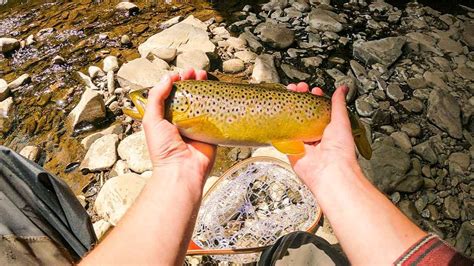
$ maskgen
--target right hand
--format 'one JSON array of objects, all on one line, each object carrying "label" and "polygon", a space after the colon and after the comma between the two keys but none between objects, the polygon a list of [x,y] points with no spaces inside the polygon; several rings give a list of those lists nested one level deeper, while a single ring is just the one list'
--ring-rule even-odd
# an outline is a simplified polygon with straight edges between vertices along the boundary
[{"label": "right hand", "polygon": [[[352,134],[351,126],[346,106],[345,97],[348,91],[347,86],[340,86],[334,93],[332,97],[332,101],[331,120],[325,129],[321,141],[314,143],[305,143],[305,155],[289,155],[288,157],[293,168],[306,185],[310,187],[320,178],[324,178],[329,177],[334,174],[334,170],[340,167],[348,168],[352,168],[358,165],[356,157],[354,140]],[[302,82],[296,85],[292,83],[286,87],[291,90],[301,92],[308,92],[309,86]],[[323,92],[320,88],[314,88],[311,93],[322,96]]]}]

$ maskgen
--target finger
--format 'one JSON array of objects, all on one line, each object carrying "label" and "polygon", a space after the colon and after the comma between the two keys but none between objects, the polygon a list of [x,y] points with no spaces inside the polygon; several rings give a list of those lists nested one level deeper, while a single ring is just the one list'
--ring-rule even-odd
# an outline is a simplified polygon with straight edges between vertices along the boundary
[{"label": "finger", "polygon": [[288,84],[287,87],[288,90],[295,91],[297,90],[297,85],[295,84]]},{"label": "finger", "polygon": [[296,91],[301,92],[308,92],[309,90],[309,85],[307,83],[303,82],[300,82],[297,84]]},{"label": "finger", "polygon": [[337,125],[338,124],[346,128],[350,128],[350,123],[348,115],[347,107],[346,106],[345,95],[347,94],[348,90],[347,86],[339,86],[341,87],[337,88],[332,97],[332,105],[331,118],[331,122],[335,121]]},{"label": "finger", "polygon": [[196,74],[196,80],[207,80],[207,72],[204,70],[199,70]]},{"label": "finger", "polygon": [[172,82],[175,82],[180,80],[180,77],[178,73],[177,73],[170,75],[170,78]]},{"label": "finger", "polygon": [[164,101],[168,96],[172,88],[172,82],[169,76],[165,75],[162,79],[159,84],[150,89],[147,101],[146,109],[145,114],[144,121],[149,120],[149,117],[159,119],[163,119],[164,113]]},{"label": "finger", "polygon": [[183,73],[181,77],[182,80],[186,80],[195,79],[195,73],[194,69],[190,68],[192,69],[186,69]]},{"label": "finger", "polygon": [[319,87],[316,87],[312,89],[311,93],[315,95],[321,96],[325,95],[324,94],[323,90]]}]

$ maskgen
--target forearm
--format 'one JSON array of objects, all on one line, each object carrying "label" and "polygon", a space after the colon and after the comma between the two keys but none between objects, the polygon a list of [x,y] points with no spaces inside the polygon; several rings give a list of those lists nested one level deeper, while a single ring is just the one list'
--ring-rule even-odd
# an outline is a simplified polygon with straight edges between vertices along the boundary
[{"label": "forearm", "polygon": [[[203,177],[195,176],[195,172],[182,166],[178,167],[168,167],[155,170],[153,176],[148,182],[135,203],[126,214],[115,229],[111,233],[93,252],[86,257],[83,263],[88,264],[127,264],[182,265],[188,243],[191,237],[201,198]],[[198,180],[198,182],[190,182]]]},{"label": "forearm", "polygon": [[381,193],[364,177],[358,165],[354,163],[353,167],[340,167],[336,164],[326,171],[329,175],[316,178],[310,187],[323,211],[329,220],[339,241],[352,264],[356,265],[381,264],[391,264],[406,250],[426,234],[414,224],[404,215]]}]

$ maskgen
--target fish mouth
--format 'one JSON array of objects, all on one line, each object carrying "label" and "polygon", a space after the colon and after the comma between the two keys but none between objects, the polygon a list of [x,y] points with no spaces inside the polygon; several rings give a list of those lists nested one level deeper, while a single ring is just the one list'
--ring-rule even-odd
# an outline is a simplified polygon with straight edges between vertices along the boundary
[{"label": "fish mouth", "polygon": [[146,106],[147,102],[147,97],[149,89],[150,88],[145,88],[143,89],[135,90],[129,93],[129,97],[133,103],[135,107],[135,109],[125,108],[123,108],[123,113],[137,120],[142,120],[144,116]]}]

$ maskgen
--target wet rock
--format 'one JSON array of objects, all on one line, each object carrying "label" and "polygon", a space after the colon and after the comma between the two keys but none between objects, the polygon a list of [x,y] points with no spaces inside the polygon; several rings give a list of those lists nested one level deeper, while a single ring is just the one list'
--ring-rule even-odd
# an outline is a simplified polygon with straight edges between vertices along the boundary
[{"label": "wet rock", "polygon": [[104,71],[100,68],[96,66],[90,66],[88,69],[88,73],[91,79],[93,79],[97,77],[101,77],[105,76],[105,75]]},{"label": "wet rock", "polygon": [[144,132],[140,131],[133,134],[127,137],[121,141],[119,145],[117,150],[121,158],[126,161],[131,170],[137,173],[142,173],[146,171],[152,170],[152,164],[149,156]]},{"label": "wet rock", "polygon": [[93,223],[93,228],[96,236],[98,240],[101,240],[112,227],[112,225],[108,222],[102,219]]},{"label": "wet rock", "polygon": [[252,154],[252,157],[265,156],[272,157],[283,161],[289,163],[288,157],[284,154],[280,152],[273,147],[271,146],[267,146],[269,147],[260,147],[254,150]]},{"label": "wet rock", "polygon": [[423,142],[413,147],[413,151],[417,154],[423,159],[431,164],[435,164],[437,161],[437,156],[432,147],[431,142],[430,140]]},{"label": "wet rock", "polygon": [[474,221],[465,221],[460,227],[460,228],[456,236],[456,242],[455,247],[459,252],[464,253],[469,245],[470,243],[472,246],[472,241],[474,238]]},{"label": "wet rock", "polygon": [[420,100],[416,98],[411,98],[413,99],[406,100],[399,103],[404,107],[405,111],[406,110],[409,112],[418,113],[422,112],[424,108],[424,104]]},{"label": "wet rock", "polygon": [[424,182],[423,178],[421,176],[417,175],[408,175],[407,178],[402,181],[396,186],[395,190],[401,192],[412,193],[417,191],[423,186]]},{"label": "wet rock", "polygon": [[117,79],[121,87],[128,87],[133,90],[142,88],[151,87],[159,83],[161,79],[168,71],[162,68],[159,64],[155,64],[151,62],[145,58],[137,58],[127,63],[123,64],[117,73]]},{"label": "wet rock", "polygon": [[356,99],[355,104],[356,110],[359,115],[365,117],[370,117],[374,112],[373,108],[370,103],[366,101],[364,97],[358,97],[360,98]]},{"label": "wet rock", "polygon": [[404,99],[404,94],[399,85],[397,84],[392,84],[388,85],[386,90],[387,96],[396,102],[400,101]]},{"label": "wet rock", "polygon": [[316,57],[312,57],[304,58],[301,60],[305,67],[317,67],[321,65],[324,59],[318,56],[314,56]]},{"label": "wet rock", "polygon": [[250,51],[239,51],[234,54],[234,56],[237,58],[241,60],[245,63],[249,63],[255,61],[255,60],[258,55]]},{"label": "wet rock", "polygon": [[281,68],[285,74],[285,75],[291,79],[293,79],[303,81],[307,80],[310,76],[309,74],[302,72],[298,70],[292,66],[288,64],[283,64],[282,63]]},{"label": "wet rock", "polygon": [[20,48],[20,42],[17,40],[13,38],[9,38],[3,37],[5,38],[0,38],[0,52],[5,53],[7,53],[17,49]]},{"label": "wet rock", "polygon": [[84,172],[93,172],[107,170],[111,168],[115,163],[117,159],[117,154],[116,149],[118,141],[118,136],[115,134],[109,134],[101,137],[92,143],[85,156],[80,166],[80,170]]},{"label": "wet rock", "polygon": [[458,139],[462,138],[462,127],[460,113],[460,108],[458,103],[456,99],[448,93],[441,90],[433,90],[430,94],[428,102],[428,109],[427,116],[430,121],[435,125],[445,131],[451,136]]},{"label": "wet rock", "polygon": [[105,118],[106,116],[105,104],[102,96],[97,92],[90,89],[86,89],[83,94],[79,102],[76,107],[72,110],[68,116],[69,124],[73,129],[75,129],[80,126],[84,123],[92,123],[97,122]]},{"label": "wet rock", "polygon": [[343,27],[342,23],[339,20],[338,15],[333,12],[324,9],[316,8],[309,14],[308,21],[311,30],[316,31],[323,31],[338,32],[342,31]]},{"label": "wet rock", "polygon": [[153,50],[161,48],[173,48],[177,49],[178,53],[188,51],[199,50],[205,53],[213,53],[215,49],[215,45],[210,40],[207,31],[207,25],[198,19],[191,15],[184,20],[150,37],[143,43],[139,45],[138,49],[141,56],[145,57]]},{"label": "wet rock", "polygon": [[267,54],[262,54],[256,58],[255,63],[252,74],[252,81],[255,83],[260,83],[264,82],[271,83],[279,83],[280,79],[274,63],[274,56]]},{"label": "wet rock", "polygon": [[97,196],[94,207],[98,215],[110,223],[115,226],[136,199],[147,182],[138,175],[133,173],[126,174],[111,178],[107,180]]},{"label": "wet rock", "polygon": [[275,24],[270,22],[266,22],[258,25],[255,31],[260,33],[259,37],[262,41],[268,44],[272,47],[278,49],[284,49],[290,46],[294,41],[294,34],[293,30],[289,29],[283,24]]},{"label": "wet rock", "polygon": [[9,96],[11,92],[6,81],[2,79],[0,79],[0,101],[6,100],[5,99]]},{"label": "wet rock", "polygon": [[137,13],[139,10],[138,6],[133,3],[129,2],[121,2],[117,4],[115,8],[120,11],[126,11],[130,13],[128,14]]},{"label": "wet rock", "polygon": [[103,68],[102,68],[104,72],[108,72],[111,71],[115,72],[115,71],[119,70],[119,66],[118,59],[116,56],[108,56],[104,59],[103,64]]},{"label": "wet rock", "polygon": [[33,161],[34,162],[38,162],[36,161],[40,158],[39,157],[41,150],[39,147],[30,145],[28,146],[26,146],[18,153],[29,160]]},{"label": "wet rock", "polygon": [[464,171],[467,171],[470,164],[470,157],[468,154],[461,152],[453,152],[449,157],[448,161],[451,165],[451,163],[456,164]]},{"label": "wet rock", "polygon": [[395,132],[390,135],[394,140],[395,144],[403,150],[404,152],[409,153],[410,153],[412,149],[412,145],[410,140],[408,136],[405,132]]},{"label": "wet rock", "polygon": [[177,49],[175,48],[158,48],[150,51],[150,55],[151,54],[169,63],[173,61],[176,57],[177,53]]},{"label": "wet rock", "polygon": [[412,123],[405,123],[407,124],[403,124],[401,128],[402,131],[406,132],[409,137],[418,137],[421,133],[421,128],[418,124]]},{"label": "wet rock", "polygon": [[22,75],[13,81],[8,84],[8,88],[11,90],[15,90],[17,88],[30,82],[31,82],[31,78],[28,74],[24,74]]},{"label": "wet rock", "polygon": [[238,59],[230,59],[223,62],[223,71],[227,73],[237,73],[243,71],[245,68],[244,62],[242,60]]},{"label": "wet rock", "polygon": [[248,32],[246,31],[239,35],[239,38],[245,40],[252,51],[256,53],[260,53],[263,49],[263,47],[258,40],[258,38],[250,32]]},{"label": "wet rock", "polygon": [[406,178],[406,174],[411,165],[409,156],[399,148],[394,146],[389,141],[385,140],[376,142],[372,145],[373,151],[371,160],[366,160],[360,157],[359,162],[364,173],[379,189],[386,193],[390,193],[395,190],[397,185]]},{"label": "wet rock", "polygon": [[207,56],[203,51],[199,50],[189,50],[183,52],[179,54],[178,55],[176,59],[176,66],[179,68],[184,69],[193,68],[197,70],[200,69],[205,70],[209,70],[210,64],[209,58]]},{"label": "wet rock", "polygon": [[353,55],[357,58],[362,61],[367,65],[371,65],[375,63],[379,63],[386,67],[388,67],[395,62],[402,53],[401,49],[405,43],[406,38],[402,37],[389,37],[383,39],[365,42],[361,41],[357,41],[353,46]]},{"label": "wet rock", "polygon": [[131,43],[130,37],[127,35],[122,35],[120,40],[121,44],[126,45],[130,45]]},{"label": "wet rock", "polygon": [[460,215],[460,210],[459,203],[457,197],[451,196],[449,196],[445,198],[444,202],[444,206],[443,211],[445,215],[448,219],[459,219]]}]

